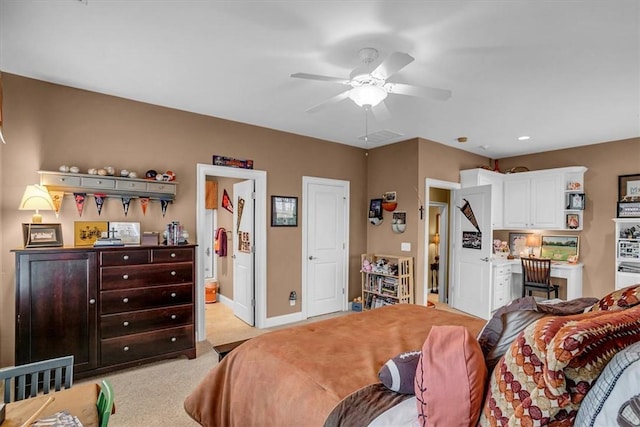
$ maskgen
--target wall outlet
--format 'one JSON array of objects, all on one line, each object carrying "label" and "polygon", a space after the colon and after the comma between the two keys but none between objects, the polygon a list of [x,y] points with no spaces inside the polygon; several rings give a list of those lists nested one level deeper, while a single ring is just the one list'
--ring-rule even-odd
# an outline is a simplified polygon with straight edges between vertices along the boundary
[{"label": "wall outlet", "polygon": [[289,302],[290,306],[295,306],[297,297],[295,291],[291,291],[290,294],[289,298]]},{"label": "wall outlet", "polygon": [[401,251],[410,252],[411,250],[411,243],[407,242],[402,242],[401,245]]}]

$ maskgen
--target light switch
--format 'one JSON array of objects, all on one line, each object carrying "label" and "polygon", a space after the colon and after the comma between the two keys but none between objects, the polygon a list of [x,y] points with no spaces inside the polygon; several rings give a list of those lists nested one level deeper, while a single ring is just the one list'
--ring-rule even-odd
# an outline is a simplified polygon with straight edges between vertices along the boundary
[{"label": "light switch", "polygon": [[411,250],[411,243],[407,242],[402,242],[401,245],[401,251],[410,252]]}]

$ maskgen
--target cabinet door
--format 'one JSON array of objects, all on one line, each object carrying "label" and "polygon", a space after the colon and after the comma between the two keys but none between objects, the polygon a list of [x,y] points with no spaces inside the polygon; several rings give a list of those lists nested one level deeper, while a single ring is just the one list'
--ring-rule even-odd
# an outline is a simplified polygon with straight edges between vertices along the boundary
[{"label": "cabinet door", "polygon": [[562,173],[561,174],[537,175],[531,182],[530,228],[543,229],[564,229],[564,209],[563,202],[564,194]]},{"label": "cabinet door", "polygon": [[530,228],[529,214],[530,204],[530,178],[510,177],[503,182],[504,206],[504,210],[503,223],[505,228]]},{"label": "cabinet door", "polygon": [[97,364],[97,308],[96,299],[97,291],[96,252],[58,252],[40,253],[18,252],[16,266],[17,287],[16,292],[16,364],[21,364],[69,355],[74,355],[74,372],[95,368]]}]

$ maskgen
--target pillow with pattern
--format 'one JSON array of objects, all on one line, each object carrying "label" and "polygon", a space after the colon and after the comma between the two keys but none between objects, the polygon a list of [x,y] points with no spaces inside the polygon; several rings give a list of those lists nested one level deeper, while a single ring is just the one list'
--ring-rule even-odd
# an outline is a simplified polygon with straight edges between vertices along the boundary
[{"label": "pillow with pattern", "polygon": [[564,316],[551,316],[542,318],[527,327],[517,338],[493,371],[484,404],[480,422],[481,426],[498,425],[573,425],[579,405],[604,367],[618,351],[640,340],[640,305],[623,311],[603,311]]},{"label": "pillow with pattern", "polygon": [[636,305],[640,304],[640,284],[636,284],[613,292],[600,299],[591,309],[591,311],[606,311],[623,310]]}]

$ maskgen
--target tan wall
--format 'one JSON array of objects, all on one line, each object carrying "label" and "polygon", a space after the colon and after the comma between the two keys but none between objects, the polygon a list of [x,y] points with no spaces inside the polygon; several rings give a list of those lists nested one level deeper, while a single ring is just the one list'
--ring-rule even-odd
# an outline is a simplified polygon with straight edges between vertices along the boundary
[{"label": "tan wall", "polygon": [[[157,203],[152,203],[144,217],[137,203],[133,203],[126,218],[119,201],[108,200],[99,218],[91,199],[80,219],[70,196],[66,196],[59,220],[50,212],[44,213],[44,221],[61,222],[65,245],[73,244],[73,221],[83,220],[139,221],[144,231],[155,230],[162,231],[170,220],[180,220],[195,240],[196,163],[211,164],[213,154],[253,160],[255,169],[267,171],[267,193],[301,197],[303,175],[350,181],[351,188],[350,247],[350,296],[360,294],[360,254],[366,251],[366,159],[361,149],[296,135],[51,84],[3,73],[4,99],[4,133],[8,143],[1,146],[1,254],[2,276],[0,298],[0,367],[13,362],[15,285],[14,258],[10,250],[22,246],[20,223],[30,221],[31,213],[16,210],[25,186],[39,181],[38,170],[56,170],[62,164],[79,166],[82,170],[109,165],[142,173],[149,169],[175,171],[179,185],[176,202],[170,206],[164,219]],[[267,318],[299,311],[300,305],[289,307],[288,296],[292,289],[301,295],[301,227],[267,227]]]},{"label": "tan wall", "polygon": [[577,234],[580,238],[580,261],[584,263],[583,278],[583,296],[601,297],[614,289],[615,253],[614,225],[612,218],[616,218],[616,205],[618,194],[618,176],[623,175],[640,173],[640,138],[599,144],[577,148],[560,150],[544,153],[500,159],[500,169],[507,170],[516,166],[525,166],[531,170],[537,170],[568,166],[584,166],[588,168],[585,177],[586,209],[584,213],[584,229]]}]

